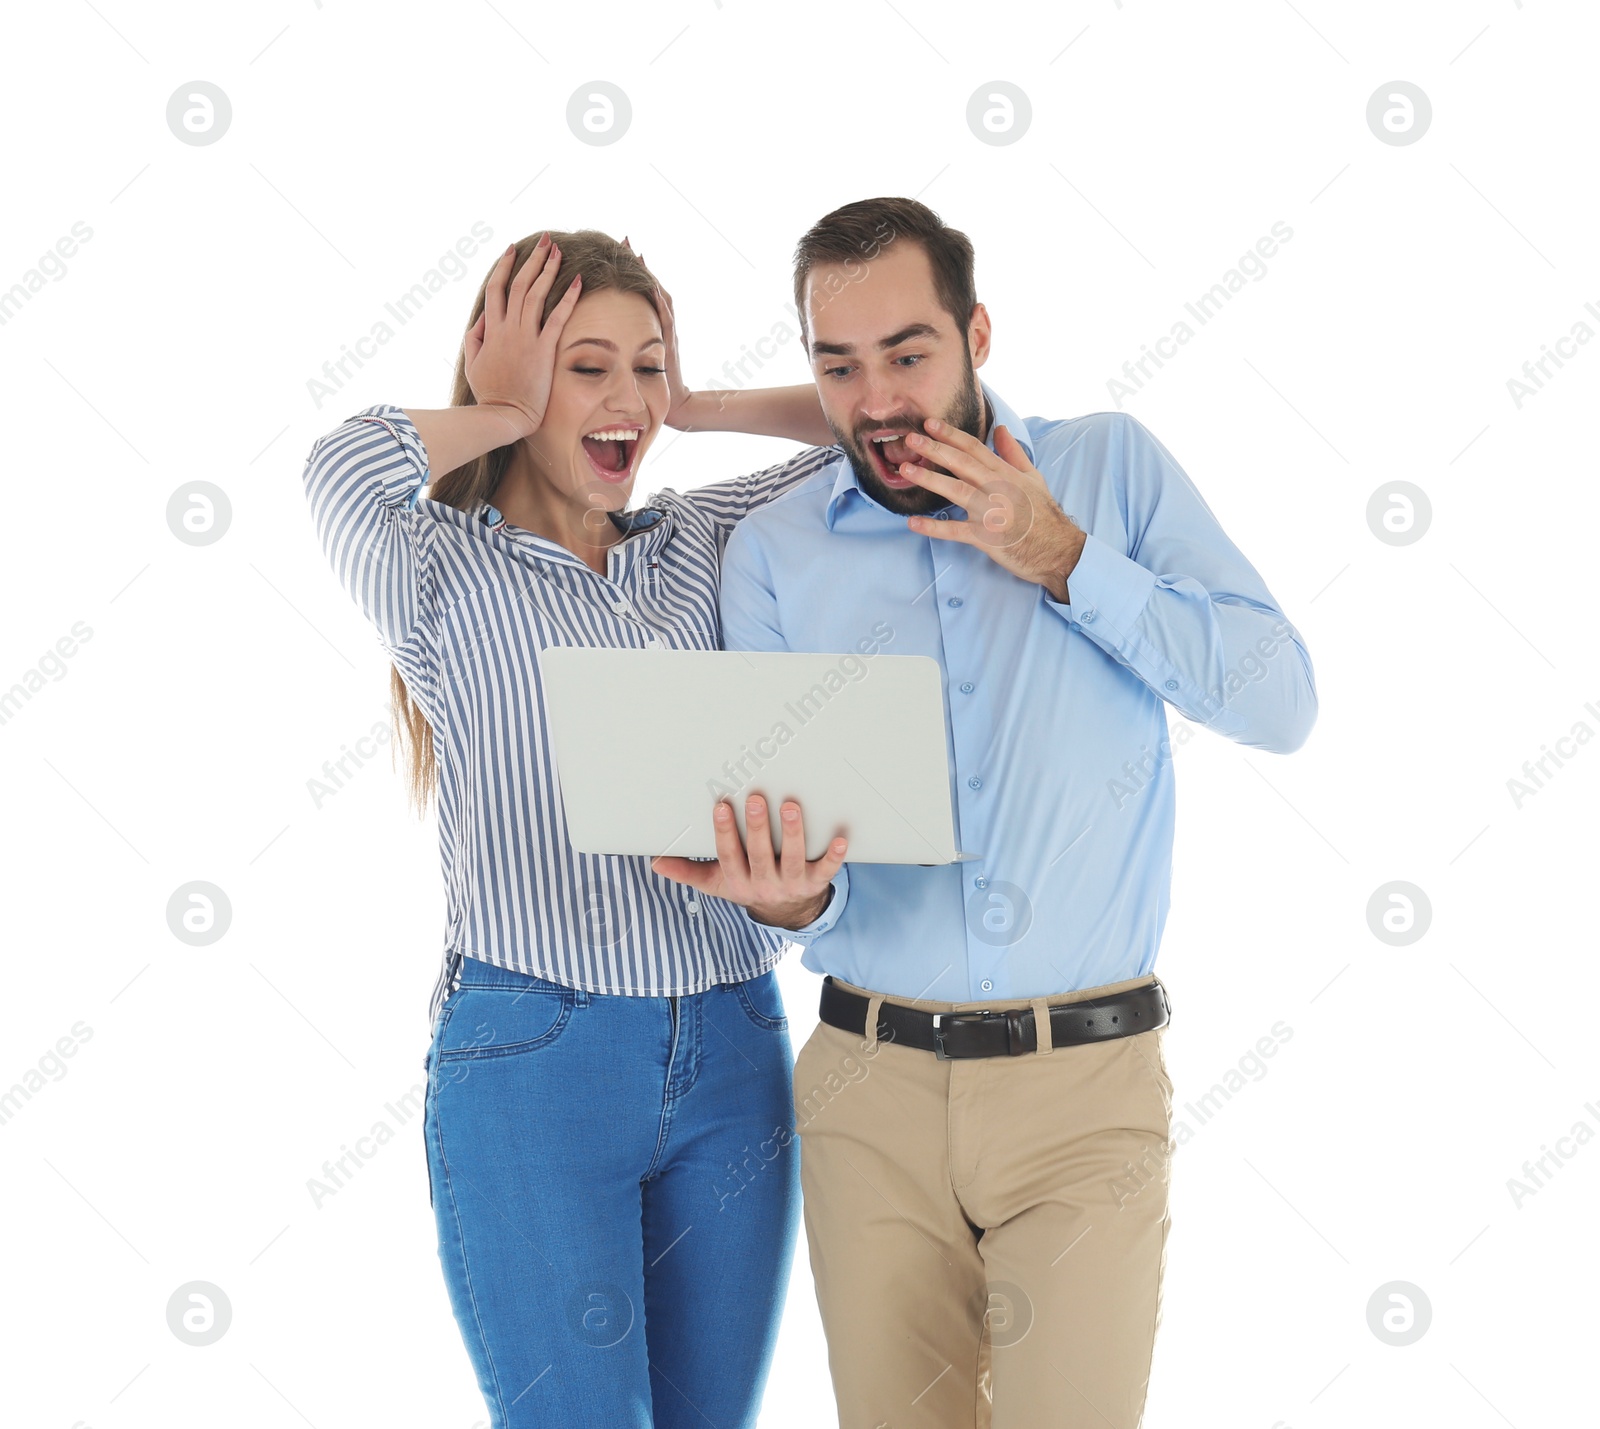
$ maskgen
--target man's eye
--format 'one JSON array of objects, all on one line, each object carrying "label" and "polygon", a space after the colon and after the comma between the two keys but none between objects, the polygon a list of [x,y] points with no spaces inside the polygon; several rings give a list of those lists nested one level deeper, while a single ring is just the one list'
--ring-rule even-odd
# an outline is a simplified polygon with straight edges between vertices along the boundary
[{"label": "man's eye", "polygon": [[837,378],[848,374],[849,367],[839,367],[824,368],[824,375]]},{"label": "man's eye", "polygon": [[912,364],[922,361],[923,354],[903,354],[893,359],[898,363],[903,363]]}]

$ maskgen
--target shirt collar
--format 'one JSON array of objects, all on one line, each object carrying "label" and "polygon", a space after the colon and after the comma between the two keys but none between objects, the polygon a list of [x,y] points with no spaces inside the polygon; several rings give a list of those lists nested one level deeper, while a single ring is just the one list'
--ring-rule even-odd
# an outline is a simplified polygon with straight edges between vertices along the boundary
[{"label": "shirt collar", "polygon": [[[847,454],[841,453],[838,462],[839,468],[825,512],[825,522],[830,530],[834,529],[840,507],[854,495],[854,499],[865,502],[880,511],[886,511],[860,487],[854,468]],[[985,384],[980,381],[980,388],[987,401],[993,419],[986,437],[986,444],[994,450],[994,426],[1004,425],[1025,451],[1030,461],[1034,460],[1034,450],[1030,434],[1025,423],[1004,400]],[[953,504],[946,502],[943,509],[949,509]]]}]

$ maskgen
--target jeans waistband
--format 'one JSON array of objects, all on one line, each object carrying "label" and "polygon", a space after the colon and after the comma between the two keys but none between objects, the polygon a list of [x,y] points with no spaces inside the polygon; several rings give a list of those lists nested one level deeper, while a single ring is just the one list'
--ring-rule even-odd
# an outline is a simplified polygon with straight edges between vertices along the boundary
[{"label": "jeans waistband", "polygon": [[[568,992],[572,994],[580,1006],[595,998],[640,996],[628,993],[607,994],[574,987],[542,977],[504,968],[464,953],[460,959],[460,970],[457,985],[462,988],[509,988],[514,990]],[[748,980],[775,975],[773,968]],[[724,989],[739,985],[734,982],[714,985]],[[684,996],[703,996],[703,994],[684,994]]]},{"label": "jeans waistband", "polygon": [[572,992],[580,1003],[586,1002],[592,994],[546,978],[500,967],[469,955],[462,955],[458,986],[465,988],[506,988],[525,991]]}]

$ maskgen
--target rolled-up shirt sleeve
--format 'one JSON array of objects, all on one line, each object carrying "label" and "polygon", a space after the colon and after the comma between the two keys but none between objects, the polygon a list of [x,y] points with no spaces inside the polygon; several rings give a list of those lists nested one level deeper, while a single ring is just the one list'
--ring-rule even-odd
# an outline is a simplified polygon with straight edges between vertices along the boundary
[{"label": "rolled-up shirt sleeve", "polygon": [[429,548],[432,524],[418,520],[413,511],[429,476],[428,457],[419,433],[400,407],[381,403],[357,413],[314,443],[303,471],[304,489],[320,544],[338,579],[376,628],[381,641],[392,649],[403,645],[418,625],[421,589],[430,574]]}]

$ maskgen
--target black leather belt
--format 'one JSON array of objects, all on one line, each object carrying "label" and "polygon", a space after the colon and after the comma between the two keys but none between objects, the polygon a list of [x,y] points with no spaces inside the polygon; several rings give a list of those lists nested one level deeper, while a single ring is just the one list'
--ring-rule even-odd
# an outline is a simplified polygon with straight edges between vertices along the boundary
[{"label": "black leather belt", "polygon": [[[934,1013],[886,1000],[879,1006],[878,1039],[933,1052],[941,1060],[1036,1053],[1038,1042],[1033,1008]],[[1170,1020],[1170,1008],[1163,985],[1158,981],[1100,999],[1053,1005],[1049,1008],[1052,1046],[1079,1045],[1114,1039],[1161,1027]],[[868,998],[839,987],[830,976],[823,979],[819,1019],[844,1031],[864,1036]]]}]

